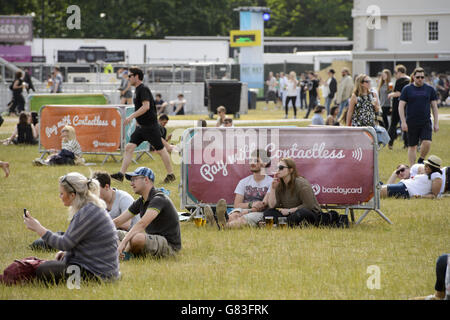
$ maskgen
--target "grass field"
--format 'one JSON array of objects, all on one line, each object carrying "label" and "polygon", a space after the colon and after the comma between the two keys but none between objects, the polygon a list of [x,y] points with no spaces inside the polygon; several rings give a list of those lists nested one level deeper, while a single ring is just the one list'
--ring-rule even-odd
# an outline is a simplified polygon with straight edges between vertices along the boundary
[{"label": "grass field", "polygon": [[[70,290],[64,284],[48,289],[35,284],[9,287],[0,284],[0,299],[225,299],[403,299],[433,293],[435,277],[435,261],[440,254],[450,252],[450,197],[437,200],[416,199],[408,200],[387,199],[381,201],[381,209],[394,223],[389,225],[373,212],[359,225],[344,229],[309,228],[285,230],[246,229],[221,231],[196,228],[193,223],[181,222],[183,248],[177,257],[164,260],[133,260],[121,263],[122,280],[112,284],[83,284],[79,290]],[[5,180],[0,171],[0,267],[1,271],[15,259],[31,256],[52,260],[54,253],[31,251],[27,246],[39,236],[25,228],[22,217],[24,207],[45,226],[53,231],[65,230],[68,224],[67,210],[59,200],[57,178],[71,171],[78,171],[88,176],[91,170],[103,169],[109,172],[116,172],[121,165],[111,160],[101,167],[102,156],[86,156],[88,162],[98,162],[96,167],[33,167],[30,161],[39,156],[36,146],[21,147],[0,145],[0,160],[11,162],[11,176]],[[393,150],[383,149],[379,152],[380,180],[385,182],[398,163],[407,161],[407,154],[398,140]],[[450,165],[450,120],[441,120],[439,132],[433,136],[432,154],[440,156],[446,165]],[[282,111],[263,110],[263,103],[258,103],[258,107],[240,118],[258,120],[283,119]],[[153,168],[157,176],[156,182],[163,180],[165,170],[158,156],[153,161],[145,158],[139,163]],[[368,266],[378,266],[380,273],[380,289],[368,289],[367,282],[369,278]],[[163,186],[171,191],[171,197],[178,208],[180,201],[178,190],[180,168],[176,164],[177,182]],[[8,118],[0,129],[0,140],[9,136],[16,123]],[[128,184],[113,183],[113,186],[132,192]],[[291,125],[307,126],[309,122],[292,122]],[[187,116],[179,119],[199,119],[201,116]],[[440,109],[440,114],[450,114],[450,109]],[[356,219],[363,212],[356,211]],[[132,165],[130,170],[138,166]]]}]

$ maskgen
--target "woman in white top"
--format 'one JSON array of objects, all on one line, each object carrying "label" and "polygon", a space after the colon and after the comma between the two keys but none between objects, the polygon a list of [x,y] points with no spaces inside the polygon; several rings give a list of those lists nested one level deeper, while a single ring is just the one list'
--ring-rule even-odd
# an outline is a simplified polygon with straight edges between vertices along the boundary
[{"label": "woman in white top", "polygon": [[298,79],[297,81],[296,73],[292,70],[289,74],[287,84],[287,94],[285,102],[285,119],[289,118],[288,117],[288,106],[290,101],[292,101],[292,103],[294,114],[294,120],[296,117],[296,107],[297,89]]},{"label": "woman in white top", "polygon": [[443,181],[442,172],[440,168],[442,162],[439,157],[432,155],[428,158],[429,159],[424,161],[424,174],[418,174],[411,178],[402,180],[396,184],[390,184],[382,186],[380,193],[381,197],[398,197],[409,198],[414,197],[419,198],[436,198],[441,192]]}]

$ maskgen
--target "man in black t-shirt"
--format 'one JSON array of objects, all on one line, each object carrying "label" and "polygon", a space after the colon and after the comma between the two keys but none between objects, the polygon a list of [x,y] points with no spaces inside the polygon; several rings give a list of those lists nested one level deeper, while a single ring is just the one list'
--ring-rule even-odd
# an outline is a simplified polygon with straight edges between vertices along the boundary
[{"label": "man in black t-shirt", "polygon": [[135,112],[126,118],[123,124],[124,127],[130,123],[133,119],[136,119],[136,128],[125,148],[122,165],[120,172],[111,175],[112,178],[119,181],[123,181],[125,173],[132,159],[135,148],[143,142],[147,141],[153,146],[155,150],[160,156],[168,173],[163,183],[169,183],[175,180],[169,155],[163,144],[159,127],[155,103],[150,89],[143,84],[143,72],[138,68],[134,67],[129,69],[129,80],[131,85],[135,87],[135,94],[134,98]]},{"label": "man in black t-shirt", "polygon": [[388,95],[388,99],[392,99],[392,104],[391,123],[388,131],[390,139],[388,146],[392,150],[394,141],[397,137],[397,127],[400,121],[399,111],[398,113],[399,99],[400,95],[403,88],[410,83],[410,78],[406,74],[406,68],[402,65],[396,65],[394,74],[396,79],[395,85],[393,91]]},{"label": "man in black t-shirt", "polygon": [[122,231],[118,231],[118,237],[121,242],[118,248],[120,258],[124,260],[130,253],[136,255],[150,255],[154,257],[166,257],[174,254],[181,249],[181,236],[178,213],[171,199],[161,191],[155,189],[154,184],[155,175],[152,170],[146,167],[139,167],[133,172],[126,173],[126,179],[130,181],[133,191],[141,197],[134,201],[129,208],[118,217],[113,220],[116,226],[122,225],[138,214],[141,218],[128,232]]}]

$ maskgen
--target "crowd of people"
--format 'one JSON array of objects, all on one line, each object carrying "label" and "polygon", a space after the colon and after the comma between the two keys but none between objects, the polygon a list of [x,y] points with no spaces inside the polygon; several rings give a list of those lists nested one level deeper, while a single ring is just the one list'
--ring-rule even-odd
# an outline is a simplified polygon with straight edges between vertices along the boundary
[{"label": "crowd of people", "polygon": [[[73,171],[59,179],[59,196],[64,205],[68,207],[71,218],[68,229],[64,232],[53,232],[44,227],[27,210],[23,217],[26,227],[39,235],[42,246],[59,250],[54,260],[42,263],[36,270],[36,277],[45,282],[58,282],[67,278],[67,268],[74,266],[80,269],[83,279],[109,281],[120,279],[119,261],[141,256],[160,258],[175,256],[182,246],[178,212],[169,196],[155,186],[155,174],[150,168],[140,167],[132,172],[127,172],[134,149],[146,140],[161,158],[167,172],[164,183],[174,182],[175,177],[169,155],[173,148],[169,143],[165,126],[169,120],[167,108],[170,114],[184,114],[185,99],[181,93],[175,101],[165,102],[160,94],[153,95],[144,83],[142,70],[135,67],[118,72],[122,80],[119,90],[124,104],[134,103],[135,111],[124,120],[125,125],[136,119],[137,125],[126,147],[120,171],[116,173],[96,172],[89,178]],[[314,72],[309,72],[298,79],[294,71],[287,76],[269,74],[267,102],[272,101],[280,107],[284,97],[285,118],[288,117],[290,102],[296,119],[297,115],[296,103],[298,92],[308,93],[309,101],[306,105],[306,94],[300,94],[301,109],[306,109],[306,119],[313,110],[312,125],[320,125],[370,127],[383,127],[392,142],[395,138],[398,122],[406,135],[409,165],[401,164],[394,171],[386,184],[381,187],[380,197],[423,198],[435,198],[449,191],[449,170],[436,155],[427,156],[430,150],[432,132],[438,132],[438,101],[444,96],[425,82],[425,71],[417,67],[408,78],[404,65],[397,65],[394,72],[395,85],[390,70],[381,71],[376,90],[374,90],[369,76],[361,74],[352,79],[347,68],[342,70],[342,79],[339,85],[334,77],[335,71],[330,68],[324,88],[325,106],[319,104],[319,80]],[[315,226],[333,226],[348,227],[348,217],[323,210],[316,198],[310,181],[301,176],[294,159],[281,158],[272,177],[264,170],[270,166],[271,156],[263,150],[254,150],[249,161],[250,175],[237,183],[235,190],[235,199],[231,210],[225,199],[220,199],[215,206],[205,205],[203,209],[208,225],[220,229],[263,226],[268,221],[278,225],[284,222],[290,227]],[[46,160],[34,159],[36,165],[78,164],[82,158],[82,151],[73,126],[67,125],[61,130],[61,150],[54,150]],[[38,133],[29,114],[22,111],[14,132],[4,143],[36,143]],[[216,127],[233,127],[232,118],[227,118],[225,106],[218,106]],[[134,193],[140,196],[137,200],[124,191],[111,187],[111,178],[119,181],[128,180]],[[0,161],[0,166],[7,177],[10,173],[9,163]],[[25,88],[17,73],[13,89]],[[416,152],[420,141],[420,156],[416,165]],[[130,98],[131,87],[135,88],[134,100]],[[61,90],[61,86],[56,83],[55,90]],[[206,127],[206,121],[202,121],[199,126]],[[429,118],[432,111],[434,123]],[[326,111],[326,121],[322,116]]]}]

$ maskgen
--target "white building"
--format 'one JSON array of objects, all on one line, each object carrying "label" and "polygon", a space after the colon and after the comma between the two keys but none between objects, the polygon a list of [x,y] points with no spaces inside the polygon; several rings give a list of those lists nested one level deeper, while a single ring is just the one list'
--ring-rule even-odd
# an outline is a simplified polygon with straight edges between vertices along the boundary
[{"label": "white building", "polygon": [[411,73],[415,67],[419,66],[424,68],[428,74],[432,71],[443,72],[450,72],[450,38],[448,34],[450,27],[450,0],[444,0],[354,0],[354,6],[352,11],[353,23],[353,74],[365,73],[374,76],[384,68],[392,70],[396,64],[406,65],[407,73]]},{"label": "white building", "polygon": [[107,51],[125,51],[125,64],[171,64],[195,62],[222,63],[229,63],[229,45],[227,40],[197,40],[193,41],[173,40],[115,39],[56,39],[52,38],[44,39],[34,38],[31,43],[33,56],[38,56],[42,55],[42,47],[44,47],[43,54],[47,58],[45,63],[50,64],[58,63],[58,51],[63,50],[77,50],[81,47],[105,47]]}]

